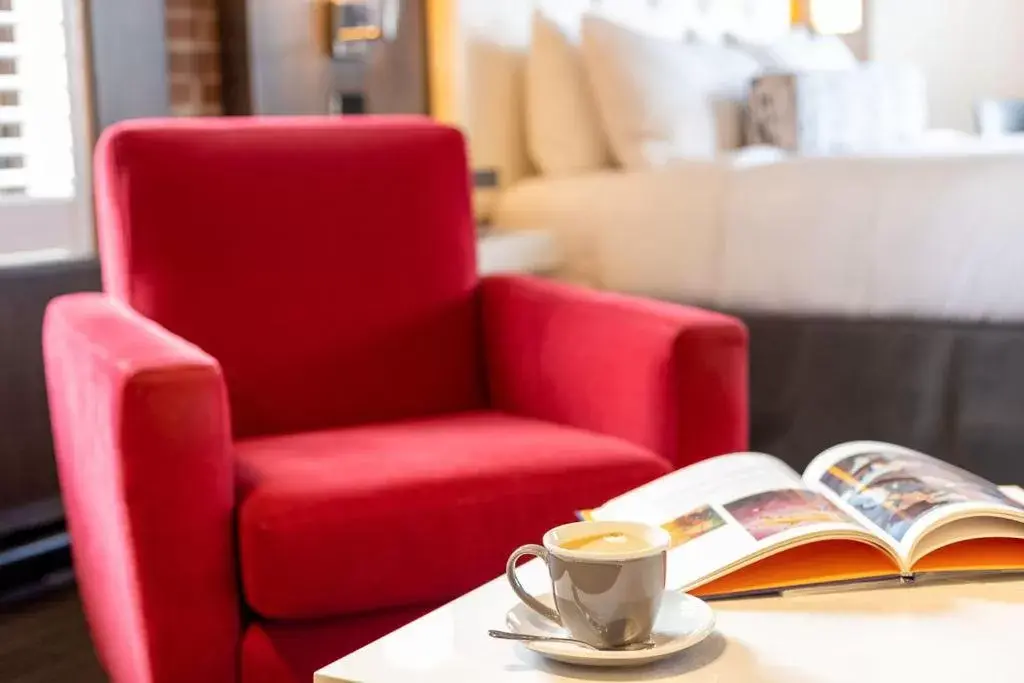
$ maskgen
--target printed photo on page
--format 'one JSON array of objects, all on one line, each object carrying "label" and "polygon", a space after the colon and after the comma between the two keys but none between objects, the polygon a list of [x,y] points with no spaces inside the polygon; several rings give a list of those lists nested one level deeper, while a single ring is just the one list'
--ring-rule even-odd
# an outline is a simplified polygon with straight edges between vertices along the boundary
[{"label": "printed photo on page", "polygon": [[674,540],[668,559],[668,585],[710,598],[757,594],[818,587],[833,589],[855,584],[903,583],[928,575],[984,575],[1024,571],[1024,491],[1006,489],[934,457],[898,446],[879,442],[851,442],[831,448],[815,456],[801,475],[776,457],[758,453],[738,453],[715,457],[672,473],[581,514],[586,519],[636,521],[663,526]]},{"label": "printed photo on page", "polygon": [[673,541],[668,560],[668,581],[670,586],[689,586],[701,579],[766,551],[815,534],[865,535],[862,527],[824,496],[806,489],[799,475],[774,457],[755,453],[744,453],[710,459],[669,475],[616,499],[589,513],[590,519],[639,521],[660,525],[671,534]]}]

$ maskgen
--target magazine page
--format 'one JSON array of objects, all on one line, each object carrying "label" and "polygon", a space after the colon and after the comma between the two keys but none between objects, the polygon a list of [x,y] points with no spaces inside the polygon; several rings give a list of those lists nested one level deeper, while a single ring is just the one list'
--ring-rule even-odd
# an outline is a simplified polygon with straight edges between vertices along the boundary
[{"label": "magazine page", "polygon": [[584,514],[588,519],[634,521],[663,526],[673,535],[673,545],[668,562],[668,583],[671,588],[686,588],[775,549],[817,537],[862,538],[869,536],[862,526],[822,494],[807,490],[798,474],[778,459],[761,453],[743,453],[716,457],[672,473],[610,501],[598,509]]},{"label": "magazine page", "polygon": [[874,528],[896,548],[906,569],[926,553],[965,540],[993,537],[1024,537],[1024,525],[1007,524],[999,520],[1016,520],[1024,523],[1024,505],[994,484],[955,466],[922,453],[888,443],[864,441],[843,444],[829,449],[818,456],[805,471],[804,480],[808,488],[822,493],[865,525]]}]

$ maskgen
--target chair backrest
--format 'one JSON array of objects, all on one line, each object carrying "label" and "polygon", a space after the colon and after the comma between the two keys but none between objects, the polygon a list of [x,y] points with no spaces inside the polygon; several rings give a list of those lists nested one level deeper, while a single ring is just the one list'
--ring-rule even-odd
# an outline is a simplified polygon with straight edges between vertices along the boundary
[{"label": "chair backrest", "polygon": [[96,179],[99,238],[105,291],[208,352],[220,362],[227,381],[236,436],[271,434],[470,409],[483,403],[476,291],[475,242],[464,141],[458,131],[415,117],[216,119],[134,121],[107,130],[97,148]]}]

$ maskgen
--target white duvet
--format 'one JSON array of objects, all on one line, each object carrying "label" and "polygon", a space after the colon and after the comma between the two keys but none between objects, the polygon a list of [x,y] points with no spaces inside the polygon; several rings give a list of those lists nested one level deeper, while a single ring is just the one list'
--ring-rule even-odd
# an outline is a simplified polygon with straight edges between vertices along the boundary
[{"label": "white duvet", "polygon": [[773,150],[750,150],[720,161],[693,162],[653,171],[637,172],[610,171],[567,179],[528,179],[501,195],[493,218],[499,226],[550,229],[567,255],[566,276],[612,289],[743,310],[887,317],[902,316],[973,320],[1024,320],[1024,152],[956,143],[874,157],[788,158]]}]

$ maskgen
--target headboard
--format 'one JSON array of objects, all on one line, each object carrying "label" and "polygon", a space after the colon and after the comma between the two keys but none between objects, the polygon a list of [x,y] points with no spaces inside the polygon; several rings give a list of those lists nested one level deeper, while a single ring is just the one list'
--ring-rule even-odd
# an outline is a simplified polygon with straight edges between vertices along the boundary
[{"label": "headboard", "polygon": [[524,139],[523,62],[530,43],[531,19],[538,7],[559,19],[574,20],[593,9],[610,16],[632,16],[646,12],[662,24],[667,21],[702,34],[731,32],[741,35],[768,35],[788,31],[792,13],[791,0],[427,0],[428,62],[431,113],[440,120],[462,127],[469,138],[474,168],[497,170],[499,182],[503,187],[531,172]]}]

